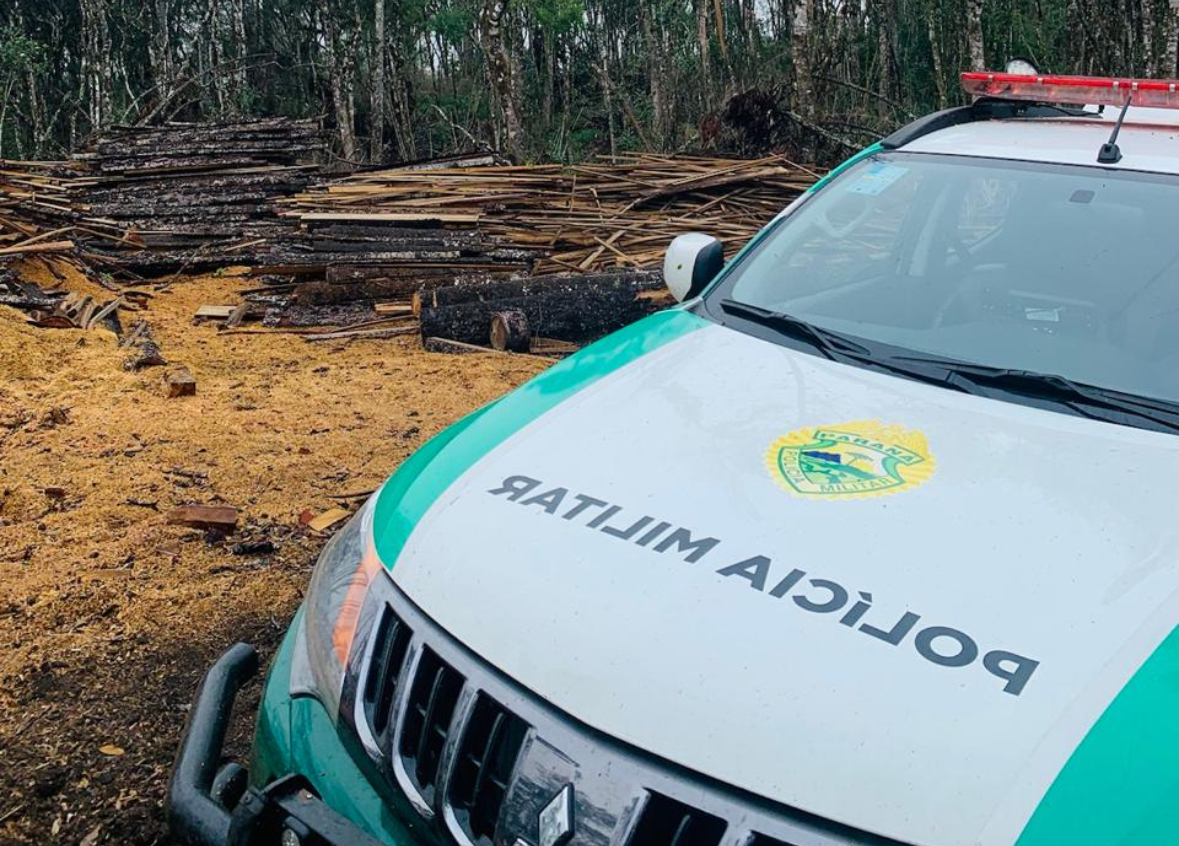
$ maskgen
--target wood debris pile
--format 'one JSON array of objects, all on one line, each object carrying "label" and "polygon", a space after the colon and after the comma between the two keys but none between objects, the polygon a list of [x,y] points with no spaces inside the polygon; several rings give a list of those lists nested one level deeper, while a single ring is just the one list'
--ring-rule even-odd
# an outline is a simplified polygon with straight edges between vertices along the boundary
[{"label": "wood debris pile", "polygon": [[588,271],[619,267],[644,267],[658,264],[669,240],[686,231],[709,231],[733,247],[744,242],[817,179],[814,173],[777,155],[752,161],[648,154],[629,154],[571,167],[559,165],[452,167],[434,170],[404,168],[359,174],[322,184],[283,203],[287,214],[298,219],[308,231],[324,223],[391,230],[428,223],[459,241],[461,233],[478,233],[479,242],[534,255],[534,272]]},{"label": "wood debris pile", "polygon": [[296,235],[292,223],[276,214],[275,201],[305,189],[319,168],[311,162],[323,152],[323,140],[314,122],[276,119],[244,123],[172,124],[161,127],[116,127],[97,137],[70,162],[0,162],[0,254],[79,250],[90,263],[132,278],[235,264],[251,264],[269,244]]},{"label": "wood debris pile", "polygon": [[[311,161],[320,154],[323,142],[313,123],[279,119],[260,122],[113,128],[68,163],[0,163],[0,259],[52,253],[94,269],[93,279],[118,294],[169,274],[165,287],[185,272],[245,264],[253,278],[239,303],[211,304],[193,316],[234,332],[285,331],[318,341],[419,334],[428,348],[462,351],[484,348],[555,353],[608,333],[668,303],[657,268],[671,239],[687,231],[706,231],[724,240],[730,254],[816,181],[816,174],[779,156],[740,160],[635,153],[576,165],[510,165],[484,154],[326,179]],[[52,309],[28,307],[44,325],[88,325],[107,304],[54,301]],[[119,303],[102,317],[118,317]],[[8,287],[9,298],[28,295]]]},{"label": "wood debris pile", "polygon": [[253,262],[257,253],[292,234],[290,224],[275,213],[275,201],[304,189],[319,168],[311,162],[322,154],[323,140],[313,121],[276,119],[243,123],[116,128],[99,137],[75,159],[88,165],[94,175],[85,181],[80,196],[90,219],[126,234],[121,243],[94,244],[87,252],[102,251],[122,268],[144,275]]},{"label": "wood debris pile", "polygon": [[[244,319],[259,319],[268,329],[298,335],[309,341],[328,341],[418,334],[427,348],[451,352],[532,352],[550,356],[570,353],[578,344],[603,336],[672,303],[659,271],[618,269],[594,274],[503,275],[485,274],[378,280],[361,283],[304,282],[266,286],[247,290],[241,307],[205,305],[193,317],[198,320],[224,320],[227,331],[236,329]],[[328,296],[335,289],[369,291],[370,297],[335,302]]]}]

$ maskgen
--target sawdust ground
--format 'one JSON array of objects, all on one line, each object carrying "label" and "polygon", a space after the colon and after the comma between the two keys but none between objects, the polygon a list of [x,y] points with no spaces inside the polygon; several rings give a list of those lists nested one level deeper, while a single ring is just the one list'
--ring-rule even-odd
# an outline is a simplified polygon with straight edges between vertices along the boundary
[{"label": "sawdust ground", "polygon": [[[213,325],[193,326],[191,316],[204,303],[235,303],[244,280],[214,275],[182,281],[156,296],[144,314],[168,362],[187,365],[198,379],[197,395],[166,399],[160,367],[132,374],[121,367],[126,355],[111,332],[46,329],[26,325],[20,313],[0,306],[0,761],[0,843],[167,843],[163,810],[168,772],[196,680],[214,657],[236,640],[252,641],[272,651],[300,600],[321,540],[299,526],[298,515],[340,504],[329,497],[373,488],[433,433],[542,370],[544,362],[525,357],[440,355],[422,352],[414,339],[309,344],[294,336],[220,334]],[[165,525],[164,512],[189,502],[231,504],[241,509],[241,537],[273,540],[272,555],[234,555],[235,538],[213,543],[197,530]],[[65,286],[109,299],[111,294],[71,276]]]}]

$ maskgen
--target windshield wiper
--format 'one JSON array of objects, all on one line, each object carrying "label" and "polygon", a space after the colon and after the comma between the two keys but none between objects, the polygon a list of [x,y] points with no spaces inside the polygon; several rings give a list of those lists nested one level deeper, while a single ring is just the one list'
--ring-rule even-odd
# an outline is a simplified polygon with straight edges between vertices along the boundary
[{"label": "windshield wiper", "polygon": [[868,348],[861,340],[813,324],[788,314],[725,298],[720,304],[723,310],[776,330],[793,339],[806,343],[827,359],[844,363],[850,361],[868,368],[963,392],[973,392],[966,386],[955,384],[947,380],[944,369],[938,362],[904,362],[893,356]]},{"label": "windshield wiper", "polygon": [[720,303],[721,308],[727,313],[736,315],[776,330],[794,339],[807,344],[828,359],[836,360],[843,355],[859,359],[872,358],[869,350],[858,342],[837,332],[822,328],[791,315],[731,299],[723,299]]},{"label": "windshield wiper", "polygon": [[995,367],[933,356],[904,356],[893,356],[892,361],[907,365],[934,366],[946,368],[945,382],[967,390],[972,386],[1058,403],[1083,416],[1104,421],[1133,424],[1127,417],[1137,418],[1169,430],[1179,429],[1179,404],[1139,396],[1080,383],[1060,375],[1027,370]]}]

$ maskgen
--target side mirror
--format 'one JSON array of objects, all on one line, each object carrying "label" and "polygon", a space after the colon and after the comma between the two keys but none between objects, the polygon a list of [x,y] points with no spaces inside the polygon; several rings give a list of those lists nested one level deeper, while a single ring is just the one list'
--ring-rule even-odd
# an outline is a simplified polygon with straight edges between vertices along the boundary
[{"label": "side mirror", "polygon": [[700,233],[688,233],[676,237],[670,244],[664,259],[664,281],[673,296],[680,302],[699,295],[721,270],[724,264],[723,245],[717,238]]}]

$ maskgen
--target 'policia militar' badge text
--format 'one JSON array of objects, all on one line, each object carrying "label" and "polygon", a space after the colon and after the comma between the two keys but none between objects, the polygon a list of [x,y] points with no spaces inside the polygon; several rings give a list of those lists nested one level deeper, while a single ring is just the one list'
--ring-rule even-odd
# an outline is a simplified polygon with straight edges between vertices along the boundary
[{"label": "'policia militar' badge text", "polygon": [[808,427],[795,430],[776,440],[765,455],[772,477],[790,493],[801,496],[829,499],[866,497],[895,493],[921,484],[933,474],[935,463],[923,434],[897,425],[887,425],[877,421],[862,421],[824,427]]}]

